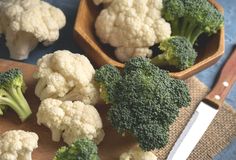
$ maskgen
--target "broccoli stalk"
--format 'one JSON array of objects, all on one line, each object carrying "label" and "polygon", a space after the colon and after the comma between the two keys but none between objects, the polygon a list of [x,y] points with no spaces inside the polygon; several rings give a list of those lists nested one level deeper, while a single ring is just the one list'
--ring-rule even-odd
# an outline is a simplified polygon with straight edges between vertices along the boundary
[{"label": "broccoli stalk", "polygon": [[3,110],[7,109],[5,108],[7,107],[11,107],[18,115],[22,122],[26,120],[31,114],[32,113],[30,108],[22,92],[25,90],[25,86],[22,73],[19,69],[12,69],[4,73],[0,73],[0,115],[3,115]]},{"label": "broccoli stalk", "polygon": [[163,53],[156,56],[157,57],[152,58],[151,62],[156,65],[160,67],[167,66],[173,66],[180,70],[183,70],[188,68],[192,66],[195,62],[197,55],[196,51],[193,49],[192,45],[186,38],[178,36],[174,37],[172,37],[162,42],[161,42],[159,47],[162,52],[163,50]]},{"label": "broccoli stalk", "polygon": [[167,72],[150,63],[150,60],[141,57],[137,57],[129,60],[126,64],[122,74],[115,72],[119,78],[115,81],[107,81],[114,76],[114,71],[118,70],[110,65],[106,65],[97,70],[95,74],[95,80],[101,85],[106,86],[107,96],[113,100],[110,102],[111,106],[108,112],[108,119],[112,125],[120,134],[129,133],[133,135],[137,140],[141,148],[146,151],[162,148],[168,143],[168,136],[169,126],[173,123],[177,116],[180,108],[188,106],[190,102],[190,97],[188,89],[186,85],[183,81],[171,78]]},{"label": "broccoli stalk", "polygon": [[207,0],[197,0],[199,1],[193,0],[164,0],[163,2],[164,4],[163,15],[165,19],[169,22],[170,22],[172,29],[172,35],[175,36],[183,36],[187,38],[191,43],[193,45],[198,38],[202,33],[206,33],[210,35],[217,32],[223,25],[224,19],[222,14]]},{"label": "broccoli stalk", "polygon": [[[5,106],[0,103],[0,116],[2,116],[4,113],[3,112],[6,109],[6,106]],[[0,99],[2,99],[0,98]],[[1,91],[0,91],[1,92]],[[0,96],[1,96],[1,95]],[[0,101],[1,101],[1,100]]]},{"label": "broccoli stalk", "polygon": [[69,146],[67,147],[62,147],[57,151],[56,155],[53,160],[99,160],[97,149],[97,148],[96,144],[92,141],[88,139],[84,138],[85,139],[80,139],[75,142]]}]

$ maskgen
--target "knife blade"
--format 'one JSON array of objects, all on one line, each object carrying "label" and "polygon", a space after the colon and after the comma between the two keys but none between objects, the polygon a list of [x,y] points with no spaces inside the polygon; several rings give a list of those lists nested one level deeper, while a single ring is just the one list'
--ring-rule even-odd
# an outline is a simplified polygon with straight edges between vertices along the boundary
[{"label": "knife blade", "polygon": [[236,49],[235,47],[230,57],[225,64],[220,73],[220,75],[215,85],[208,95],[202,100],[196,109],[191,118],[177,140],[169,154],[167,160],[186,160],[189,156],[199,141],[206,131],[216,115],[219,109],[219,107],[223,105],[224,101],[231,89],[236,80],[236,68],[234,68],[236,65]]}]

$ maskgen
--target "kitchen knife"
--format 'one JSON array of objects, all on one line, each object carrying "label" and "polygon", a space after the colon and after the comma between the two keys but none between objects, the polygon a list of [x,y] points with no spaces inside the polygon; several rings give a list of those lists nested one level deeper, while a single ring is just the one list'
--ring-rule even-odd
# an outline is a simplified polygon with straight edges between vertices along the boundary
[{"label": "kitchen knife", "polygon": [[186,160],[189,156],[203,135],[214,118],[218,111],[219,107],[223,105],[225,99],[236,80],[236,48],[234,48],[234,50],[232,54],[225,64],[221,71],[218,81],[210,92],[203,100],[198,106],[190,120],[181,134],[170,152],[168,157],[167,160]]}]

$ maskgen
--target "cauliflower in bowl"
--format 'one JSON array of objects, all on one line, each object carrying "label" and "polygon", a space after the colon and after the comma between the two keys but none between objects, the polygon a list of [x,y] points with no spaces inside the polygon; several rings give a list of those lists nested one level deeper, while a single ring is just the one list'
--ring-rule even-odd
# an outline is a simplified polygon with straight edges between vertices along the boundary
[{"label": "cauliflower in bowl", "polygon": [[52,140],[58,142],[62,136],[65,143],[69,145],[73,143],[77,140],[81,138],[87,138],[94,141],[97,145],[103,140],[104,136],[104,132],[102,128],[102,121],[100,116],[95,107],[90,105],[86,105],[79,101],[72,102],[70,101],[65,101],[63,102],[59,100],[49,98],[42,101],[37,113],[37,121],[38,125],[43,124],[51,129],[52,135]]},{"label": "cauliflower in bowl", "polygon": [[171,28],[170,24],[166,22],[164,18],[161,17],[161,11],[163,7],[162,0],[113,0],[109,1],[94,0],[95,4],[110,2],[110,4],[100,12],[100,14],[97,18],[95,24],[96,33],[103,43],[107,43],[114,47],[116,47],[115,54],[118,60],[125,62],[129,60],[130,58],[139,56],[144,57],[152,57],[152,50],[148,48],[153,45],[169,38],[171,34]]},{"label": "cauliflower in bowl", "polygon": [[39,42],[41,42],[46,46],[51,44],[59,38],[59,30],[66,25],[66,19],[64,13],[59,9],[53,6],[46,2],[39,0],[0,0],[0,34],[4,34],[6,39],[6,44],[10,52],[10,56],[12,59],[21,60],[27,59],[30,52],[36,47]]},{"label": "cauliflower in bowl", "polygon": [[59,99],[64,101],[67,100],[73,101],[77,100],[81,101],[86,104],[90,104],[95,105],[99,100],[99,92],[95,83],[94,78],[95,70],[89,60],[85,56],[78,54],[74,54],[69,51],[65,50],[61,50],[50,54],[48,54],[39,59],[37,63],[38,67],[38,71],[35,73],[34,78],[39,79],[35,89],[35,94],[42,100],[49,98],[54,98]]}]

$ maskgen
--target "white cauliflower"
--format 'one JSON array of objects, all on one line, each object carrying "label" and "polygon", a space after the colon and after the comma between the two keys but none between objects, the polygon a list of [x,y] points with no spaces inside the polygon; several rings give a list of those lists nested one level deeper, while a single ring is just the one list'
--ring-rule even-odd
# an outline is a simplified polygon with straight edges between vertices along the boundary
[{"label": "white cauliflower", "polygon": [[157,160],[157,157],[151,152],[144,152],[140,147],[136,146],[132,148],[129,151],[122,154],[121,153],[120,160]]},{"label": "white cauliflower", "polygon": [[36,149],[38,146],[37,141],[38,143],[38,135],[32,132],[26,132],[22,130],[12,130],[6,132],[1,135],[0,136],[0,160],[32,160],[31,155],[31,154],[35,148]]},{"label": "white cauliflower", "polygon": [[85,56],[78,54],[74,54],[65,50],[57,51],[51,54],[46,55],[39,59],[37,63],[38,67],[38,72],[35,73],[34,77],[39,79],[35,89],[35,94],[42,100],[49,98],[54,98],[62,100],[71,100],[69,101],[79,100],[87,104],[96,104],[99,100],[99,92],[95,84],[94,79],[95,70],[89,61]]},{"label": "white cauliflower", "polygon": [[37,113],[37,121],[38,125],[43,124],[51,129],[52,135],[52,141],[60,141],[62,135],[64,142],[70,145],[80,138],[88,138],[92,140],[97,144],[98,144],[103,140],[104,136],[104,132],[102,128],[102,121],[99,114],[96,109],[96,108],[90,105],[86,105],[79,101],[72,102],[70,101],[66,101],[62,102],[62,101],[55,99],[49,98],[42,101]]},{"label": "white cauliflower", "polygon": [[65,26],[66,20],[64,13],[59,9],[53,6],[46,2],[39,0],[1,0],[0,5],[0,35],[1,33],[5,34],[6,44],[9,49],[11,58],[19,60],[27,59],[30,52],[36,47],[39,42],[42,42],[46,46],[51,44],[59,38],[59,30]]},{"label": "white cauliflower", "polygon": [[147,57],[151,57],[152,51],[148,48],[153,45],[169,38],[171,34],[171,28],[170,24],[165,21],[161,16],[161,11],[163,7],[162,0],[113,0],[110,5],[106,8],[102,10],[95,23],[96,33],[103,43],[108,43],[114,47],[116,47],[115,54],[118,59],[123,62],[127,61],[129,58],[137,56]]}]

